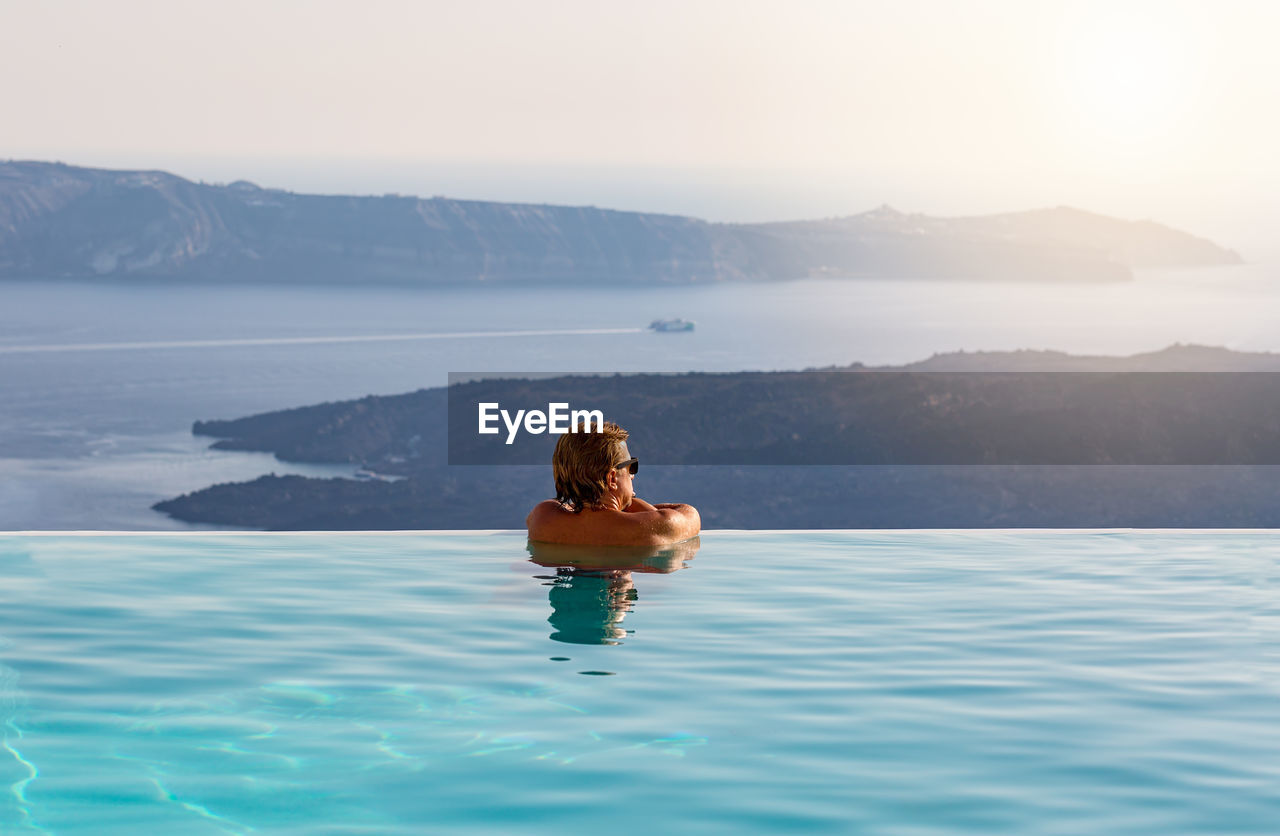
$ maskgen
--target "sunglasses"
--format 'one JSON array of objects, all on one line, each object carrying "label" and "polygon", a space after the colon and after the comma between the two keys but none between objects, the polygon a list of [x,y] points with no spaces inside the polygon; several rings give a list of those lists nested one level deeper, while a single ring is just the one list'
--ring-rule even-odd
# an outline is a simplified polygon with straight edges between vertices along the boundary
[{"label": "sunglasses", "polygon": [[633,457],[623,462],[619,463],[614,466],[614,469],[618,469],[626,467],[628,468],[631,475],[637,474],[639,467],[639,462],[638,458]]}]

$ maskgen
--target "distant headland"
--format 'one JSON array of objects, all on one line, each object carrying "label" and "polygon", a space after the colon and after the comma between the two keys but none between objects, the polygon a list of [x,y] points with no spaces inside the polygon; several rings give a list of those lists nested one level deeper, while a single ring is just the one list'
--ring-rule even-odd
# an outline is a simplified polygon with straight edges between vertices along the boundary
[{"label": "distant headland", "polygon": [[[485,381],[463,384],[505,402],[558,400],[577,390],[632,430],[632,448],[647,464],[639,478],[643,496],[676,497],[697,505],[707,528],[1186,527],[1274,527],[1280,524],[1280,433],[1272,420],[1280,393],[1269,383],[1280,370],[1280,355],[1178,345],[1154,353],[1123,357],[1089,357],[1043,351],[947,353],[905,366],[868,368],[859,364],[830,372],[748,372],[667,376],[641,375]],[[217,485],[156,504],[155,508],[183,521],[269,529],[521,528],[527,508],[552,494],[548,437],[539,467],[447,465],[459,449],[445,388],[304,407],[236,419],[195,422],[193,432],[216,439],[215,449],[263,451],[289,462],[348,462],[365,468],[366,480],[267,475],[248,483]],[[867,461],[895,447],[923,451],[931,462],[837,466],[840,462]],[[1187,386],[1209,373],[1214,396],[1187,399]],[[1095,464],[1001,464],[1001,448],[1025,462],[1081,461]],[[1060,371],[1098,376],[1082,389]]]},{"label": "distant headland", "polygon": [[966,218],[941,218],[899,212],[889,207],[839,218],[757,224],[714,223],[688,217],[581,207],[504,203],[392,195],[363,197],[298,194],[239,181],[224,185],[196,183],[165,172],[105,170],[34,161],[0,162],[0,279],[146,279],[211,282],[366,283],[438,284],[570,282],[676,284],[806,278],[930,278],[1086,282],[1128,280],[1134,268],[1236,264],[1241,256],[1210,241],[1149,221],[1126,221],[1065,207]]}]

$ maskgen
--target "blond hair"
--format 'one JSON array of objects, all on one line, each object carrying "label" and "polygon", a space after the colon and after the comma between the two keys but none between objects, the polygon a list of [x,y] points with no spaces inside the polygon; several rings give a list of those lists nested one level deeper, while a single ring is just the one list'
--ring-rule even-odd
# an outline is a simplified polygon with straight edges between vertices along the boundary
[{"label": "blond hair", "polygon": [[613,422],[605,422],[601,432],[591,432],[591,422],[582,422],[572,432],[561,435],[555,447],[552,461],[557,500],[576,512],[598,503],[607,490],[607,476],[618,462],[620,447],[628,437],[628,432]]}]

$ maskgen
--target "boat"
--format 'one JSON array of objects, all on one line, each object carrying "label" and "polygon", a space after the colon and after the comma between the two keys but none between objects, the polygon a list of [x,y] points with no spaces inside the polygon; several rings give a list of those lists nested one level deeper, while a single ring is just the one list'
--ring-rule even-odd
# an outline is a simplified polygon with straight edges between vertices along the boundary
[{"label": "boat", "polygon": [[657,332],[682,332],[693,331],[695,327],[695,322],[676,318],[674,319],[658,319],[651,322],[648,328]]}]

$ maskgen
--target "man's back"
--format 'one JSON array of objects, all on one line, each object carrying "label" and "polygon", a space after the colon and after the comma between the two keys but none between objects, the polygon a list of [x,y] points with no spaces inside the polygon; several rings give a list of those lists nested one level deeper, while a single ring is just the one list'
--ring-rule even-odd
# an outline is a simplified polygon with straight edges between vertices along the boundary
[{"label": "man's back", "polygon": [[654,506],[637,498],[624,510],[602,509],[585,509],[576,512],[566,509],[559,501],[547,500],[534,507],[526,520],[530,540],[542,542],[579,545],[653,546],[669,544],[690,538],[698,534],[701,526],[700,516],[694,507],[684,504],[663,504]]}]

